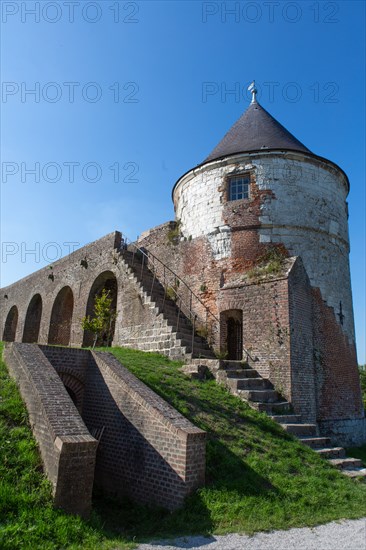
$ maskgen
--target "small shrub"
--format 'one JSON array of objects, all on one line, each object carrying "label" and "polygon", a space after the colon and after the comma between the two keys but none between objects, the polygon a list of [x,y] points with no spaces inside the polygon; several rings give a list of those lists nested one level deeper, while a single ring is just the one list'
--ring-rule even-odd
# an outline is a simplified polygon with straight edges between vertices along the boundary
[{"label": "small shrub", "polygon": [[284,262],[287,256],[285,252],[281,249],[277,247],[271,247],[266,253],[259,257],[256,265],[246,273],[246,276],[250,278],[262,277],[268,275],[276,275],[280,274],[283,268]]},{"label": "small shrub", "polygon": [[181,236],[180,228],[181,224],[180,220],[177,220],[173,229],[170,230],[167,235],[168,241],[170,244],[174,245],[174,246],[178,244],[180,236]]},{"label": "small shrub", "polygon": [[94,348],[99,339],[111,346],[112,336],[112,327],[117,315],[115,311],[112,308],[112,300],[109,290],[103,289],[102,293],[95,298],[94,313],[92,318],[88,315],[82,319],[81,324],[83,330],[92,332],[94,335],[93,349]]},{"label": "small shrub", "polygon": [[215,353],[216,358],[220,360],[224,360],[226,359],[228,355],[228,351],[227,350],[219,351],[221,350],[217,350],[213,353]]},{"label": "small shrub", "polygon": [[176,290],[175,288],[171,286],[167,286],[165,291],[166,293],[166,297],[173,301],[177,301],[178,296],[177,295]]},{"label": "small shrub", "polygon": [[196,333],[201,337],[205,339],[207,339],[208,335],[208,327],[203,325],[197,325],[196,328]]}]

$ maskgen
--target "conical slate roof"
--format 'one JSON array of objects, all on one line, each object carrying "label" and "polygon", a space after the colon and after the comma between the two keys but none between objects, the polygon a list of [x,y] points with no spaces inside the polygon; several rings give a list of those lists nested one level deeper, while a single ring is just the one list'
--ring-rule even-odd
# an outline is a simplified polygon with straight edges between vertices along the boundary
[{"label": "conical slate roof", "polygon": [[230,129],[224,137],[203,163],[238,153],[262,150],[280,149],[299,151],[309,153],[312,152],[298,140],[275,119],[254,99],[248,108],[238,120]]}]

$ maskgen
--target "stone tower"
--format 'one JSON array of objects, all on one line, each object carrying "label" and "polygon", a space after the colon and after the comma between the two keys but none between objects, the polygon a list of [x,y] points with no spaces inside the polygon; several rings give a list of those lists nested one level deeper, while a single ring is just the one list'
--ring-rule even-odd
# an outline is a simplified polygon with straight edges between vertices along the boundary
[{"label": "stone tower", "polygon": [[274,391],[267,398],[280,395],[305,422],[317,423],[320,434],[330,436],[339,445],[356,445],[366,441],[365,422],[357,365],[348,256],[349,252],[347,210],[348,178],[336,164],[313,153],[258,104],[254,88],[252,103],[206,159],[179,179],[173,189],[176,220],[148,230],[135,243],[128,243],[117,231],[97,241],[1,290],[0,330],[3,340],[68,345],[89,345],[91,335],[81,329],[80,318],[92,313],[96,297],[104,289],[112,292],[114,309],[117,313],[113,344],[164,353],[170,357],[213,361],[217,365],[217,357],[237,361],[246,360]]},{"label": "stone tower", "polygon": [[173,201],[183,241],[180,252],[182,273],[197,290],[205,290],[201,297],[220,320],[217,343],[232,359],[240,359],[249,349],[249,358],[255,358],[257,370],[270,379],[308,420],[317,421],[324,431],[332,431],[347,444],[347,434],[358,432],[353,441],[365,439],[365,423],[358,378],[349,262],[348,214],[346,201],[349,190],[349,181],[343,170],[334,163],[313,153],[278,122],[258,102],[254,88],[251,104],[202,164],[184,174],[176,183],[173,190]]}]

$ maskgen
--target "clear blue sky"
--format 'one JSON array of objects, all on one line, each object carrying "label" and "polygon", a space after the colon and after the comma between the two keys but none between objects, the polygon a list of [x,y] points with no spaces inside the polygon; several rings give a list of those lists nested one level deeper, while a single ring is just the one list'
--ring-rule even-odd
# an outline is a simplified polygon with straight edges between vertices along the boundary
[{"label": "clear blue sky", "polygon": [[[1,194],[2,226],[1,285],[5,286],[45,265],[74,246],[81,246],[117,229],[134,238],[144,230],[174,217],[170,190],[178,177],[203,160],[248,105],[245,89],[251,80],[256,79],[261,104],[312,151],[337,163],[349,176],[351,187],[349,198],[351,257],[351,266],[359,360],[365,362],[365,41],[365,2],[303,2],[127,2],[114,0],[67,2],[7,2],[3,0],[1,51],[2,102],[1,146],[2,164]],[[40,172],[36,176],[26,171],[33,168]]]}]

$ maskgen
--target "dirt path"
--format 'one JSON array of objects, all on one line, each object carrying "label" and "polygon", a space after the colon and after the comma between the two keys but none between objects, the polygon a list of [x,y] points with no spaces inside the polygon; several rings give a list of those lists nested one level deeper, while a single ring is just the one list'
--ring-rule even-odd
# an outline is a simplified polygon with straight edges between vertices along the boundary
[{"label": "dirt path", "polygon": [[138,550],[171,550],[179,548],[184,549],[219,550],[366,550],[366,517],[358,520],[344,520],[323,525],[312,528],[294,528],[289,530],[258,533],[252,536],[233,534],[222,536],[214,536],[205,537],[201,536],[183,537],[167,541],[157,541],[138,546]]}]

